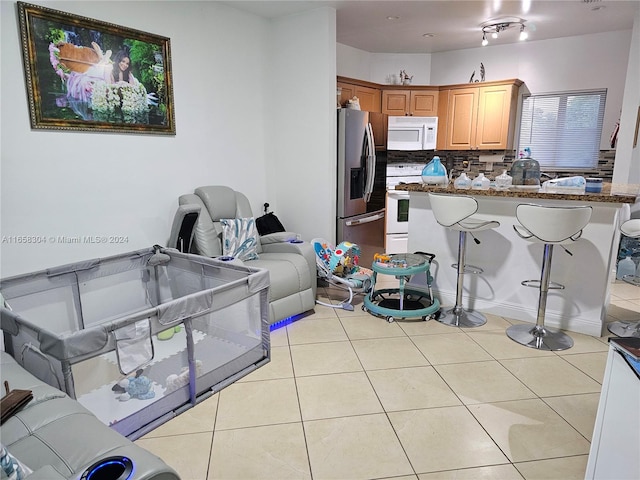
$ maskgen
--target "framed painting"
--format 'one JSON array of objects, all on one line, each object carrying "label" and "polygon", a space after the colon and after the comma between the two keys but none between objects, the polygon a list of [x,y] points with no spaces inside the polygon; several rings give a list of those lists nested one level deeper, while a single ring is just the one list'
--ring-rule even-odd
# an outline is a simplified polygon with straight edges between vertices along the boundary
[{"label": "framed painting", "polygon": [[175,127],[170,42],[168,38],[40,6],[18,2],[18,14],[31,125],[33,129],[76,131],[100,131],[175,135]]}]

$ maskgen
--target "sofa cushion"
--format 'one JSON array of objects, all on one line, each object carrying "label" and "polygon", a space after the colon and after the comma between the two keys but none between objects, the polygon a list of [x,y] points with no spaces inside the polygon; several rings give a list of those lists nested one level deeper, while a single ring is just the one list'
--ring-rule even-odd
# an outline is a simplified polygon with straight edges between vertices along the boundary
[{"label": "sofa cushion", "polygon": [[268,269],[270,278],[269,301],[277,300],[300,292],[311,288],[311,278],[309,275],[309,268],[305,258],[301,255],[293,253],[266,253],[264,252],[260,254],[258,259],[244,262],[248,266]]},{"label": "sofa cushion", "polygon": [[[34,392],[34,399],[5,422],[1,428],[2,442],[13,455],[32,469],[36,478],[78,478],[86,468],[99,459],[115,455],[124,455],[135,461],[135,479],[178,479],[176,473],[157,457],[132,442],[104,424],[79,403],[60,391],[43,383],[24,369],[6,352],[0,352],[1,367],[0,372],[2,381],[7,380],[13,388],[30,389]],[[54,476],[54,470],[58,475]]]}]

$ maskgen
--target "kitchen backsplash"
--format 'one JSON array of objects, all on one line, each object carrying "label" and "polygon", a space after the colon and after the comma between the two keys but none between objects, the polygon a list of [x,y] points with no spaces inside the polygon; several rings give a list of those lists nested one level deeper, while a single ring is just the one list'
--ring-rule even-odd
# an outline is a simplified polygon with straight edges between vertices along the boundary
[{"label": "kitchen backsplash", "polygon": [[[497,151],[435,151],[391,151],[387,152],[388,163],[404,162],[427,163],[436,155],[440,157],[442,163],[447,167],[448,171],[453,167],[454,177],[458,176],[460,172],[465,171],[472,177],[476,177],[480,171],[492,180],[506,169],[508,173],[515,158],[515,151],[506,152],[501,150]],[[606,182],[612,182],[615,154],[615,150],[602,150],[599,155],[598,168],[590,171],[555,171],[542,168],[541,172],[552,177],[578,175],[586,177],[600,177]],[[479,154],[486,155],[496,154],[504,156],[504,161],[494,163],[491,171],[484,170],[486,165],[479,162]],[[464,162],[469,162],[469,166],[465,168]]]}]

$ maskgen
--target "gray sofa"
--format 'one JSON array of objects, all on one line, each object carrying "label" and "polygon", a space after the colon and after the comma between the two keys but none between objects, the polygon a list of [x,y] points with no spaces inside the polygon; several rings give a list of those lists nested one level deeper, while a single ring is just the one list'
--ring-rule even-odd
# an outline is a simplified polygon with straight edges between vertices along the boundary
[{"label": "gray sofa", "polygon": [[[270,281],[269,298],[270,324],[312,310],[315,306],[317,279],[315,252],[308,242],[294,243],[289,241],[297,235],[290,232],[280,232],[258,237],[258,259],[243,261],[245,265],[269,270]],[[184,216],[187,211],[197,211],[199,206],[199,214],[193,230],[193,239],[189,241],[189,252],[209,257],[215,257],[223,255],[221,219],[254,217],[249,202],[245,195],[226,186],[204,186],[196,189],[193,194],[186,194],[179,197],[179,215]]]},{"label": "gray sofa", "polygon": [[[0,377],[3,384],[7,380],[11,389],[31,390],[34,398],[0,427],[1,442],[10,453],[33,472],[28,478],[34,480],[79,479],[87,469],[94,466],[92,478],[144,480],[179,480],[178,474],[160,459],[108,427],[77,402],[59,390],[39,380],[24,369],[8,353],[1,351]],[[134,468],[130,477],[123,475],[128,465]],[[112,458],[112,462],[101,466],[99,461]]]}]

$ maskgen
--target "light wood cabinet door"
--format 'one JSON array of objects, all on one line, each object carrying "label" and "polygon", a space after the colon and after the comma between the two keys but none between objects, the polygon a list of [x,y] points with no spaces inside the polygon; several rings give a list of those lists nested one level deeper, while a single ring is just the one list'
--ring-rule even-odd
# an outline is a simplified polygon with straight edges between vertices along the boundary
[{"label": "light wood cabinet door", "polygon": [[336,86],[342,88],[341,95],[341,105],[345,106],[346,102],[355,96],[358,97],[360,105],[360,109],[364,111],[375,112],[381,112],[381,91],[378,89],[346,83],[338,82]]},{"label": "light wood cabinet door", "polygon": [[438,108],[437,112],[438,122],[437,139],[436,150],[443,150],[447,149],[446,145],[447,137],[448,105],[450,90],[446,89],[439,91]]},{"label": "light wood cabinet door", "polygon": [[509,142],[513,133],[513,125],[516,123],[511,121],[515,114],[516,109],[511,107],[516,103],[517,92],[514,93],[514,85],[500,85],[502,86],[482,87],[479,88],[478,107],[477,126],[475,140],[475,146],[479,149],[505,149],[510,148]]},{"label": "light wood cabinet door", "polygon": [[475,144],[477,117],[477,108],[479,92],[478,86],[468,88],[449,90],[448,101],[448,107],[446,125],[445,149],[456,150],[467,150],[475,148]]},{"label": "light wood cabinet door", "polygon": [[432,91],[412,90],[410,97],[410,114],[416,116],[437,116],[439,93],[437,90]]},{"label": "light wood cabinet door", "polygon": [[439,124],[437,147],[441,149],[450,150],[498,150],[511,149],[515,127],[516,108],[519,83],[506,83],[483,86],[473,86],[462,88],[453,88],[440,91],[440,106],[438,110]]},{"label": "light wood cabinet door", "polygon": [[340,99],[340,103],[343,108],[346,105],[347,101],[355,96],[355,85],[337,82],[337,87],[341,89]]},{"label": "light wood cabinet door", "polygon": [[383,90],[382,95],[382,113],[393,116],[404,116],[409,114],[410,110],[411,92],[408,90]]},{"label": "light wood cabinet door", "polygon": [[429,90],[383,90],[382,95],[382,112],[392,116],[404,116],[408,115],[419,116],[436,116],[437,114],[439,91],[434,89],[433,91]]}]

